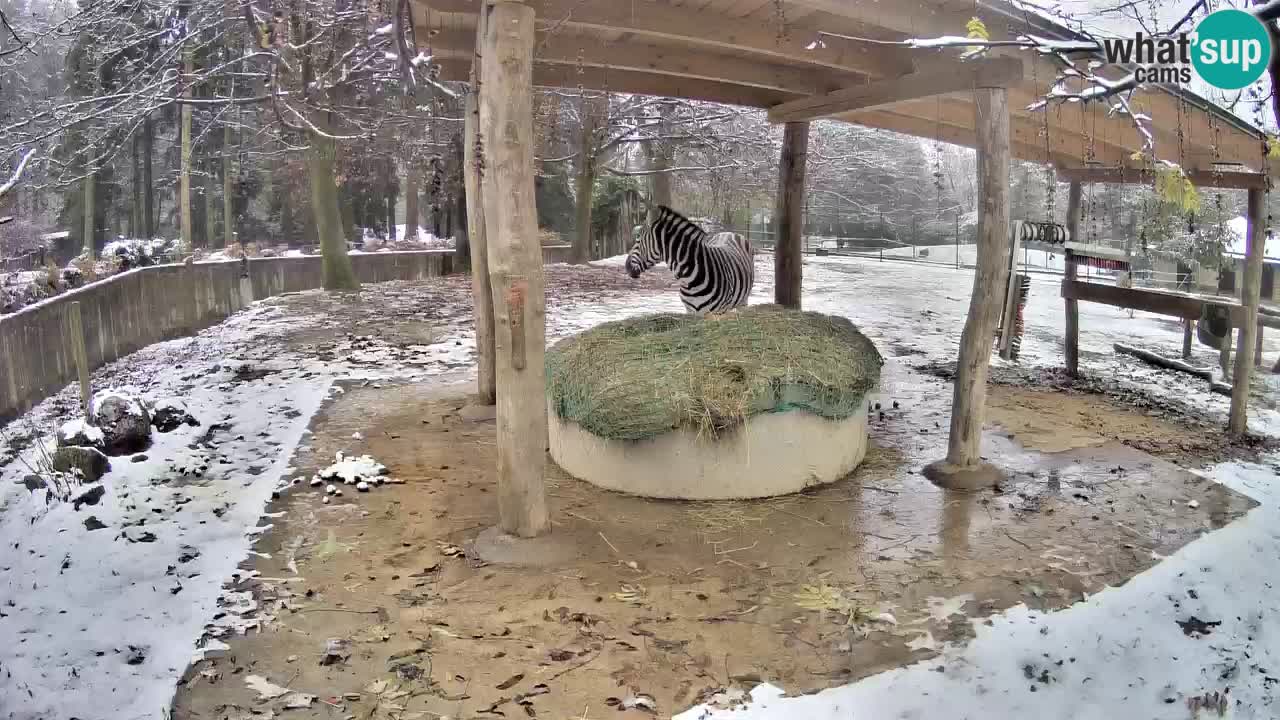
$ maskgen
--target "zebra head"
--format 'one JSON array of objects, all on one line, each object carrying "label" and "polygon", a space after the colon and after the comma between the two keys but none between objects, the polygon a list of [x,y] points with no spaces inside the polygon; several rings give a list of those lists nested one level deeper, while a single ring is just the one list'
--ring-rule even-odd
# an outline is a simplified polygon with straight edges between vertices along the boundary
[{"label": "zebra head", "polygon": [[636,237],[624,267],[631,278],[638,278],[644,272],[654,267],[657,263],[666,261],[665,241],[673,219],[684,219],[679,214],[665,206],[659,206],[653,221],[636,229]]}]

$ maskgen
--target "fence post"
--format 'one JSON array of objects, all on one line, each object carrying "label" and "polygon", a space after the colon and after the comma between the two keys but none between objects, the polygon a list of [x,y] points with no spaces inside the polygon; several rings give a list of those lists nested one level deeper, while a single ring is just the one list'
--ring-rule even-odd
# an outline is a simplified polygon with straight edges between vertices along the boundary
[{"label": "fence post", "polygon": [[69,303],[64,318],[64,336],[69,343],[71,352],[77,371],[81,392],[81,404],[86,423],[93,425],[93,419],[90,413],[91,391],[91,386],[84,335],[80,302],[74,301]]}]

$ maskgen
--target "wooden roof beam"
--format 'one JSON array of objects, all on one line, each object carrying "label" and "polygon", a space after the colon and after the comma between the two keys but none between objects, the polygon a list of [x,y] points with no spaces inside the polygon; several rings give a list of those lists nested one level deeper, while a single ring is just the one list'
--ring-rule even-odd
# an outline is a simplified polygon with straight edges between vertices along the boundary
[{"label": "wooden roof beam", "polygon": [[[894,2],[858,2],[850,0],[787,0],[789,5],[826,13],[833,16],[897,32],[909,37],[930,37],[942,35],[962,35],[965,30],[965,24],[974,14],[973,6],[961,12],[954,12],[936,0],[910,0]],[[995,16],[981,9],[977,14],[988,22],[994,36],[1001,25]]]},{"label": "wooden roof beam", "polygon": [[[592,90],[676,98],[713,102],[756,108],[766,108],[795,96],[774,90],[698,79],[623,70],[588,67],[580,70],[572,66],[535,63],[533,70],[533,82],[536,86],[571,90],[580,86]],[[467,81],[469,77],[470,59],[443,59],[439,61],[442,80]]]},{"label": "wooden roof beam", "polygon": [[[1046,164],[1068,157],[1070,165],[1082,166],[1085,162],[1086,141],[1079,133],[1051,124],[1047,137],[1044,131],[1044,116],[1037,113],[1021,113],[1011,112],[1011,139],[1015,147],[1015,155],[1020,159]],[[880,110],[899,118],[907,117],[920,121],[919,132],[903,130],[926,139],[935,138],[938,125],[963,128],[972,134],[974,122],[974,109],[971,102],[958,96],[935,100],[915,101]],[[1095,139],[1093,158],[1100,163],[1118,166],[1127,160],[1132,149]],[[856,122],[866,111],[838,115],[836,119]],[[1033,155],[1018,151],[1019,146],[1036,149]],[[918,126],[899,119],[903,125]]]},{"label": "wooden roof beam", "polygon": [[769,109],[770,122],[779,123],[811,120],[853,111],[873,109],[908,101],[957,92],[971,91],[977,88],[1008,88],[1021,82],[1023,75],[1023,63],[1016,58],[999,57],[963,63],[957,67],[953,62],[947,71],[937,65],[931,65],[919,71],[784,103]]},{"label": "wooden roof beam", "polygon": [[[776,58],[803,65],[818,66],[875,77],[892,76],[911,71],[911,52],[885,47],[854,47],[847,43],[829,43],[827,47],[807,48],[817,33],[794,27],[783,37],[773,25],[654,2],[645,2],[636,7],[630,3],[572,0],[526,0],[526,4],[534,8],[540,29],[590,28],[597,30],[631,33],[706,47],[715,47]],[[416,5],[424,5],[437,12],[476,15],[479,5],[478,0],[413,0]]]},{"label": "wooden roof beam", "polygon": [[[822,92],[857,79],[855,75],[769,63],[761,60],[728,55],[700,48],[665,46],[650,42],[602,43],[592,38],[581,40],[554,34],[540,34],[536,48],[535,63],[613,70],[626,70],[750,86],[794,94]],[[472,54],[472,31],[448,29],[432,37],[432,52],[436,58],[468,59]]]},{"label": "wooden roof beam", "polygon": [[[934,139],[945,143],[971,148],[975,147],[976,135],[973,129],[947,124],[939,125],[935,122],[908,116],[899,115],[889,111],[864,111],[854,117],[841,119],[854,123],[873,128],[893,131],[923,139]],[[1022,160],[1044,163],[1045,151],[1043,145],[1038,146],[1027,144],[1023,135],[1022,142],[1015,138],[1016,130],[1011,130],[1011,145],[1015,158]],[[1054,161],[1052,155],[1049,160]]]},{"label": "wooden roof beam", "polygon": [[[1154,174],[1148,169],[1140,168],[1094,167],[1070,167],[1058,169],[1058,175],[1062,180],[1086,183],[1131,183],[1146,184],[1154,181]],[[1211,170],[1193,169],[1184,169],[1184,173],[1197,188],[1250,189],[1266,189],[1268,182],[1267,176],[1261,173],[1232,171],[1215,172]]]}]

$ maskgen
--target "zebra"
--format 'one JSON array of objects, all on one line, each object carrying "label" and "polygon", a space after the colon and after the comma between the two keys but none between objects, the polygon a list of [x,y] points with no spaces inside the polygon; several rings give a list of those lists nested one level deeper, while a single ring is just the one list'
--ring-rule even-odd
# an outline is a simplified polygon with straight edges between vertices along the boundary
[{"label": "zebra", "polygon": [[665,262],[679,281],[681,298],[688,312],[700,314],[724,312],[746,304],[754,283],[754,259],[752,246],[741,234],[722,232],[711,235],[679,213],[665,206],[659,206],[655,219],[640,232],[625,263],[626,272],[633,278],[639,278],[642,273],[660,262]]}]

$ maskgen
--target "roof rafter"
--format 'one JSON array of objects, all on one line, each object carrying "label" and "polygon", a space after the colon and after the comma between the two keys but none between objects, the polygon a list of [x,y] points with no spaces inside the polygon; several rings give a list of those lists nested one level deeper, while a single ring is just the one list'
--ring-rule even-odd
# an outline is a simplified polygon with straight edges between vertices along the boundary
[{"label": "roof rafter", "polygon": [[[844,44],[838,47],[807,47],[813,39],[803,29],[795,28],[782,37],[777,29],[755,22],[648,1],[638,9],[631,4],[596,0],[525,0],[534,9],[540,28],[578,27],[624,32],[768,56],[806,65],[815,65],[877,77],[902,74],[912,69],[910,54],[898,51],[887,52],[886,48],[854,47]],[[474,15],[478,9],[477,0],[424,0],[424,4],[438,12]]]},{"label": "roof rafter", "polygon": [[[603,44],[594,37],[578,42],[571,36],[545,35],[539,39],[535,63],[612,70],[628,70],[776,90],[790,94],[817,93],[859,79],[857,75],[759,61],[696,48],[663,46],[647,42],[632,42],[620,44]],[[465,30],[444,30],[431,39],[434,57],[469,58],[472,53],[472,33]]]},{"label": "roof rafter", "polygon": [[1020,82],[1023,76],[1023,64],[1019,59],[999,57],[965,63],[947,72],[934,64],[912,73],[783,103],[770,109],[769,120],[775,123],[806,121],[852,111],[888,106],[905,101],[970,90],[980,87],[1010,87]]},{"label": "roof rafter", "polygon": [[[533,81],[536,86],[569,89],[580,87],[588,90],[628,93],[695,100],[758,108],[765,108],[796,96],[769,89],[698,79],[626,70],[590,67],[579,69],[572,66],[535,63],[533,70]],[[465,81],[469,77],[470,59],[444,59],[439,62],[442,80]]]}]

